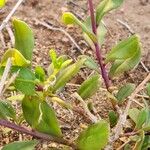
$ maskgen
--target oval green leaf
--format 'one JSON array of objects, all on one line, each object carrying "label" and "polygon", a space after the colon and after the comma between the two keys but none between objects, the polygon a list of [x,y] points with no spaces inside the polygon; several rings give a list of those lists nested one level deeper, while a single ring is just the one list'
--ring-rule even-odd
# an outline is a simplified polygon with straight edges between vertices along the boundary
[{"label": "oval green leaf", "polygon": [[26,59],[30,61],[32,60],[32,57],[34,45],[34,36],[32,31],[30,27],[24,22],[20,20],[15,18],[16,19],[13,19],[14,32],[15,38],[15,48],[19,50]]},{"label": "oval green leaf", "polygon": [[19,70],[19,74],[16,79],[14,83],[15,88],[20,91],[24,94],[29,95],[33,95],[35,92],[35,76],[33,72],[27,68],[14,68],[13,67],[12,72],[15,72]]},{"label": "oval green leaf", "polygon": [[147,116],[148,115],[146,109],[143,108],[140,112],[138,116],[135,129],[137,129],[137,130],[141,129],[144,123],[146,122]]},{"label": "oval green leaf", "polygon": [[8,49],[3,56],[1,60],[1,66],[5,66],[7,62],[8,58],[11,58],[12,62],[12,65],[17,66],[29,66],[30,65],[30,61],[26,60],[22,54],[16,49]]},{"label": "oval green leaf", "polygon": [[139,39],[137,35],[133,35],[127,39],[122,41],[115,47],[109,52],[106,58],[106,63],[111,62],[113,62],[112,66],[109,73],[111,77],[113,77],[121,74],[125,72],[126,71],[133,69],[140,61],[141,55],[140,44]]},{"label": "oval green leaf", "polygon": [[139,112],[140,114],[140,110],[136,108],[131,108],[133,109],[130,109],[128,113],[129,117],[133,120],[135,124],[137,123]]},{"label": "oval green leaf", "polygon": [[6,119],[11,118],[15,120],[16,118],[16,113],[14,109],[10,103],[5,100],[6,101],[1,101],[0,99],[0,118],[2,119]]},{"label": "oval green leaf", "polygon": [[99,24],[101,21],[104,15],[108,12],[119,7],[123,2],[123,0],[102,0],[102,1],[98,6],[96,10],[96,21],[98,25],[99,25]]},{"label": "oval green leaf", "polygon": [[40,66],[37,66],[35,69],[35,77],[41,81],[42,82],[46,81],[45,80],[45,76],[46,77],[44,69]]},{"label": "oval green leaf", "polygon": [[24,117],[31,127],[36,130],[40,132],[54,136],[61,137],[62,135],[59,125],[59,124],[56,117],[54,110],[44,101],[40,99],[38,98],[40,97],[35,96],[29,97],[31,96],[25,96],[25,97],[22,102],[22,106],[23,112]]},{"label": "oval green leaf", "polygon": [[56,82],[53,88],[54,92],[55,91],[64,86],[65,86],[65,84],[71,80],[79,71],[81,67],[82,67],[84,62],[85,62],[85,59],[81,59],[79,60],[75,63],[67,67],[60,72],[56,80]]},{"label": "oval green leaf", "polygon": [[92,41],[96,42],[97,40],[96,36],[87,28],[85,24],[80,21],[76,16],[69,12],[65,12],[64,14],[63,12],[62,18],[62,22],[66,24],[66,25],[71,24],[77,25],[81,27],[84,33],[85,32],[87,34]]},{"label": "oval green leaf", "polygon": [[117,124],[118,118],[118,116],[115,111],[110,111],[109,114],[109,118],[110,126],[113,127]]},{"label": "oval green leaf", "polygon": [[123,103],[126,99],[129,95],[130,96],[135,89],[135,85],[131,83],[128,83],[126,84],[122,87],[120,88],[116,96],[117,99],[119,104]]},{"label": "oval green leaf", "polygon": [[88,127],[87,129],[80,134],[77,140],[77,146],[79,150],[99,150],[104,148],[107,144],[109,137],[109,125],[106,121],[102,120],[101,121]]},{"label": "oval green leaf", "polygon": [[100,86],[100,82],[99,78],[100,78],[98,74],[94,75],[93,75],[88,78],[88,79],[83,82],[77,92],[78,92],[78,94],[83,98],[81,99],[85,99],[89,98],[96,93],[96,92],[99,88]]},{"label": "oval green leaf", "polygon": [[3,147],[2,150],[34,150],[35,146],[39,143],[35,140],[31,141],[18,141],[11,143],[8,144]]}]

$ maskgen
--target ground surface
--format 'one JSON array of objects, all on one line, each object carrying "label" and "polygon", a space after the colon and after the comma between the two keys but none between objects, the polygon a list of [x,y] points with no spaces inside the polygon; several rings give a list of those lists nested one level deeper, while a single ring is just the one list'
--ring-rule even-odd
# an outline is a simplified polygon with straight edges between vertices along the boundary
[{"label": "ground surface", "polygon": [[[47,67],[50,62],[48,54],[50,48],[55,48],[59,54],[67,54],[71,57],[75,59],[80,53],[79,51],[73,44],[62,32],[50,30],[36,23],[36,19],[49,22],[54,26],[61,27],[65,29],[75,40],[81,48],[83,53],[93,55],[91,50],[85,43],[83,39],[81,34],[81,30],[77,27],[73,27],[67,28],[61,23],[61,17],[62,11],[71,11],[79,17],[84,19],[87,13],[88,14],[87,8],[87,4],[86,0],[71,1],[63,0],[27,0],[17,11],[15,16],[21,19],[26,21],[32,28],[34,32],[36,41],[34,52],[34,60],[35,64],[41,65]],[[148,69],[150,69],[150,2],[142,4],[139,0],[126,0],[121,8],[108,14],[104,20],[110,31],[110,34],[108,34],[102,49],[103,54],[110,50],[111,47],[117,42],[127,37],[131,34],[123,25],[118,22],[118,19],[129,25],[131,29],[141,37],[142,47],[142,53],[143,55],[142,60],[145,64]],[[60,108],[58,112],[58,116],[61,120],[63,131],[67,138],[76,138],[81,127],[84,122],[82,118],[77,115],[73,115],[65,111]],[[124,82],[134,82],[137,84],[141,82],[144,78],[146,76],[146,72],[140,64],[135,70],[117,80],[113,80],[113,84],[116,85],[120,84]],[[93,99],[95,102],[95,106],[101,116],[106,117],[105,113],[106,114],[111,107],[110,103],[105,99],[105,93],[100,90],[97,94]],[[0,146],[15,140],[22,139],[28,138],[15,132],[11,131],[12,134],[9,133],[4,135],[0,129]],[[7,6],[4,10],[0,15],[0,22],[6,17],[8,13],[13,7],[17,0],[8,0]],[[76,79],[71,82],[75,83],[79,83],[87,76],[88,72],[82,72]],[[67,100],[72,101],[64,91],[63,97]],[[46,143],[39,149],[48,149]],[[56,145],[50,142],[49,147]],[[9,48],[10,43],[8,42],[7,45]],[[0,50],[0,54],[4,53]],[[71,91],[75,91],[72,88]],[[10,138],[7,137],[9,134]],[[10,40],[8,39],[5,40],[8,41]]]}]

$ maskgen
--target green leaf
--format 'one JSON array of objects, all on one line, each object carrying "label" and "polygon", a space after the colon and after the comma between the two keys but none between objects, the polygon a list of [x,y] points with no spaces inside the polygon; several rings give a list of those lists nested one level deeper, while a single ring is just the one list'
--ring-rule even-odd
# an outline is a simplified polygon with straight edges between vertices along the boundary
[{"label": "green leaf", "polygon": [[24,117],[31,127],[36,130],[43,133],[48,134],[59,137],[63,135],[62,134],[57,120],[54,110],[46,103],[47,102],[38,98],[40,97],[35,96],[29,97],[31,96],[25,96],[25,97],[22,102],[22,106],[23,112]]},{"label": "green leaf", "polygon": [[81,59],[79,60],[75,63],[62,70],[59,74],[56,80],[56,82],[53,88],[54,92],[55,91],[64,86],[65,86],[65,84],[71,80],[79,71],[81,67],[82,67],[85,60],[86,59]]},{"label": "green leaf", "polygon": [[109,137],[109,125],[106,121],[102,120],[101,121],[88,127],[87,129],[80,134],[77,140],[77,146],[79,150],[99,150],[105,147],[107,144]]},{"label": "green leaf", "polygon": [[145,136],[144,131],[141,131],[139,140],[137,141],[133,149],[134,150],[143,150],[142,147],[142,146],[144,142]]},{"label": "green leaf", "polygon": [[147,93],[150,97],[150,83],[148,83],[146,89],[147,89]]},{"label": "green leaf", "polygon": [[112,66],[109,73],[111,77],[113,77],[119,75],[124,72],[133,69],[140,61],[141,55],[140,44],[139,39],[137,35],[133,35],[127,39],[122,41],[115,47],[109,52],[106,58],[106,63],[111,62],[113,62]]},{"label": "green leaf", "polygon": [[[107,32],[107,31],[103,23],[100,23],[97,29],[97,38],[99,45],[102,45],[104,41],[105,36]],[[89,45],[92,49],[95,49],[94,43],[88,35],[84,32],[83,35],[84,38]],[[84,22],[84,23],[88,30],[92,32],[92,29],[91,20],[90,16],[88,17],[87,18]]]},{"label": "green leaf", "polygon": [[14,85],[16,89],[27,95],[33,95],[35,92],[35,76],[33,72],[31,72],[28,68],[15,68],[14,67],[13,72],[15,72],[19,69],[19,74],[16,79]]},{"label": "green leaf", "polygon": [[95,74],[95,75],[90,76],[88,79],[83,82],[77,92],[78,92],[78,94],[83,98],[81,99],[85,99],[89,98],[96,93],[100,86],[100,82],[99,78],[100,78],[99,74]]},{"label": "green leaf", "polygon": [[81,55],[77,58],[82,59],[86,58],[84,59],[86,59],[84,63],[84,65],[90,69],[95,70],[97,72],[99,72],[99,67],[93,58],[90,57],[86,55]]},{"label": "green leaf", "polygon": [[64,55],[61,55],[61,56],[57,58],[57,56],[55,50],[51,49],[53,50],[50,50],[50,55],[52,62],[49,67],[48,70],[48,75],[52,75],[53,73],[56,74],[61,70],[65,68],[69,65],[71,64],[72,60],[73,59],[68,59],[68,56]]},{"label": "green leaf", "polygon": [[30,61],[26,60],[22,54],[16,49],[8,49],[3,56],[1,60],[1,66],[5,66],[7,62],[8,58],[11,58],[12,62],[12,65],[17,66],[29,66],[30,65]]},{"label": "green leaf", "polygon": [[53,49],[52,48],[49,52],[50,57],[54,66],[54,68],[59,68],[59,66],[57,62],[57,55],[55,50]]},{"label": "green leaf", "polygon": [[5,3],[5,0],[0,0],[0,8],[4,7]]},{"label": "green leaf", "polygon": [[143,145],[142,146],[142,150],[148,150],[150,147],[150,135],[146,135],[144,139]]},{"label": "green leaf", "polygon": [[131,145],[127,144],[125,145],[123,150],[132,150],[132,149]]},{"label": "green leaf", "polygon": [[140,112],[138,116],[135,129],[137,129],[137,130],[142,128],[142,127],[145,122],[147,117],[147,113],[146,109],[143,108]]},{"label": "green leaf", "polygon": [[19,50],[26,59],[31,61],[32,59],[33,50],[34,46],[34,38],[33,33],[30,27],[24,22],[20,20],[15,18],[16,19],[13,19],[14,32],[15,38],[15,48]]},{"label": "green leaf", "polygon": [[97,36],[99,45],[102,45],[104,42],[105,37],[107,33],[107,29],[105,27],[103,23],[100,23],[100,24],[97,29]]},{"label": "green leaf", "polygon": [[117,99],[119,104],[123,103],[127,97],[131,95],[135,89],[135,85],[131,83],[128,83],[126,84],[122,87],[120,88],[116,96]]},{"label": "green leaf", "polygon": [[42,82],[46,81],[45,80],[45,76],[46,77],[44,69],[40,66],[37,66],[35,69],[35,77],[41,81]]},{"label": "green leaf", "polygon": [[98,25],[101,21],[104,15],[108,12],[119,7],[123,2],[123,0],[103,0],[98,6],[96,10],[96,21]]},{"label": "green leaf", "polygon": [[140,111],[140,110],[136,108],[132,108],[134,109],[130,109],[128,113],[129,117],[133,120],[136,125],[137,123],[138,118]]},{"label": "green leaf", "polygon": [[114,127],[117,123],[118,119],[118,115],[115,113],[117,112],[111,111],[109,113],[109,119],[111,127]]},{"label": "green leaf", "polygon": [[97,39],[95,35],[86,27],[84,23],[83,23],[75,16],[71,13],[69,12],[65,12],[64,14],[63,12],[62,19],[63,23],[65,23],[67,25],[71,24],[78,25],[82,28],[83,32],[84,32],[89,36],[91,40],[95,42],[96,40],[97,42]]},{"label": "green leaf", "polygon": [[143,130],[146,131],[150,131],[150,111],[149,107],[147,107],[145,108],[146,112],[147,115],[145,116],[147,116],[146,119],[146,120],[143,126]]},{"label": "green leaf", "polygon": [[0,99],[0,118],[2,119],[6,119],[11,118],[15,120],[16,118],[16,114],[14,109],[10,103],[5,100],[6,101],[1,101]]},{"label": "green leaf", "polygon": [[39,143],[35,140],[31,141],[20,141],[22,142],[18,141],[11,143],[8,144],[3,147],[2,150],[34,150],[34,147]]}]

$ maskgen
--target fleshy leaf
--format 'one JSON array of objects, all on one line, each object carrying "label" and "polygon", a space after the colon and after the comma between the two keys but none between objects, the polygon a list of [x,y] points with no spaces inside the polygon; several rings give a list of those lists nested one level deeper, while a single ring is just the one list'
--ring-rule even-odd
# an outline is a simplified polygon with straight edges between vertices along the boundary
[{"label": "fleshy leaf", "polygon": [[127,83],[127,84],[120,88],[116,96],[116,97],[118,101],[119,104],[120,102],[120,104],[124,102],[127,97],[131,95],[135,88],[135,85],[131,83]]},{"label": "fleshy leaf", "polygon": [[11,118],[15,120],[16,116],[15,110],[14,109],[10,103],[5,100],[5,101],[0,100],[0,118],[2,119],[6,119]]},{"label": "fleshy leaf", "polygon": [[16,89],[27,95],[33,95],[35,92],[35,77],[34,73],[33,73],[27,68],[15,68],[11,71],[13,72],[17,72],[15,71],[19,70],[19,74],[16,79],[14,85]]},{"label": "fleshy leaf", "polygon": [[77,140],[77,146],[79,150],[99,150],[104,148],[107,144],[109,137],[109,124],[105,121],[101,120],[101,121],[88,127],[87,129],[80,134]]},{"label": "fleshy leaf", "polygon": [[32,57],[34,45],[34,38],[33,33],[30,27],[24,22],[18,19],[13,19],[14,32],[15,38],[15,48],[19,50],[26,59],[30,61],[32,60]]},{"label": "fleshy leaf", "polygon": [[1,149],[4,150],[34,150],[35,146],[39,143],[35,140],[31,141],[20,141],[22,142],[19,141],[13,142],[6,145]]},{"label": "fleshy leaf", "polygon": [[64,14],[63,12],[62,19],[63,23],[65,23],[67,25],[71,24],[78,25],[82,28],[83,32],[84,32],[89,36],[91,40],[95,42],[96,40],[97,42],[97,39],[95,35],[85,26],[85,24],[80,21],[76,16],[69,12],[65,12]]},{"label": "fleshy leaf", "polygon": [[0,0],[0,8],[4,7],[5,3],[5,0]]},{"label": "fleshy leaf", "polygon": [[75,63],[67,67],[60,72],[56,80],[56,82],[53,89],[55,91],[62,87],[74,77],[79,71],[81,67],[82,67],[85,60],[86,59],[81,59],[79,60]]},{"label": "fleshy leaf", "polygon": [[124,72],[133,69],[140,61],[141,55],[140,44],[138,36],[134,35],[127,39],[122,41],[109,52],[106,58],[106,63],[111,62],[113,62],[112,66],[109,73],[111,77],[119,75]]},{"label": "fleshy leaf", "polygon": [[89,98],[96,93],[96,92],[99,88],[100,86],[99,75],[97,74],[90,76],[88,79],[83,82],[78,90],[78,94],[83,98],[81,99],[85,99]]},{"label": "fleshy leaf", "polygon": [[102,0],[102,1],[98,6],[96,10],[96,21],[98,25],[101,21],[104,15],[108,12],[119,7],[123,2],[123,0]]},{"label": "fleshy leaf", "polygon": [[7,59],[10,58],[11,58],[12,62],[12,65],[17,66],[29,66],[30,65],[30,61],[26,60],[22,54],[16,49],[8,49],[3,56],[1,60],[1,66],[5,66],[7,62]]},{"label": "fleshy leaf", "polygon": [[40,97],[35,96],[29,97],[31,96],[25,96],[25,97],[22,102],[22,106],[23,112],[24,117],[31,127],[36,130],[43,133],[48,134],[59,137],[63,135],[62,134],[57,120],[54,110],[46,103],[47,102],[38,98]]}]

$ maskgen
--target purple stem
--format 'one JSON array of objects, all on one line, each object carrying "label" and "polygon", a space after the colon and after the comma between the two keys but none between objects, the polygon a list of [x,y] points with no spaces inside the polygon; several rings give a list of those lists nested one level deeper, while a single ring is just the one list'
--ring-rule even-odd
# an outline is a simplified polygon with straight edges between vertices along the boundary
[{"label": "purple stem", "polygon": [[76,149],[75,145],[73,143],[66,140],[62,138],[53,137],[49,135],[37,132],[31,131],[23,127],[22,127],[10,122],[11,121],[3,120],[1,118],[0,123],[0,125],[14,130],[18,131],[22,133],[27,134],[40,139],[48,141],[52,141],[57,143],[69,146],[75,149]]},{"label": "purple stem", "polygon": [[[96,42],[94,43],[96,51],[96,56],[101,69],[102,76],[104,80],[107,90],[109,90],[110,85],[110,81],[108,75],[104,64],[103,63],[103,59],[100,51],[100,47],[98,43],[99,42]],[[94,13],[94,9],[92,0],[88,0],[90,13],[91,19],[92,29],[94,34],[97,35],[97,30],[96,21]]]}]

